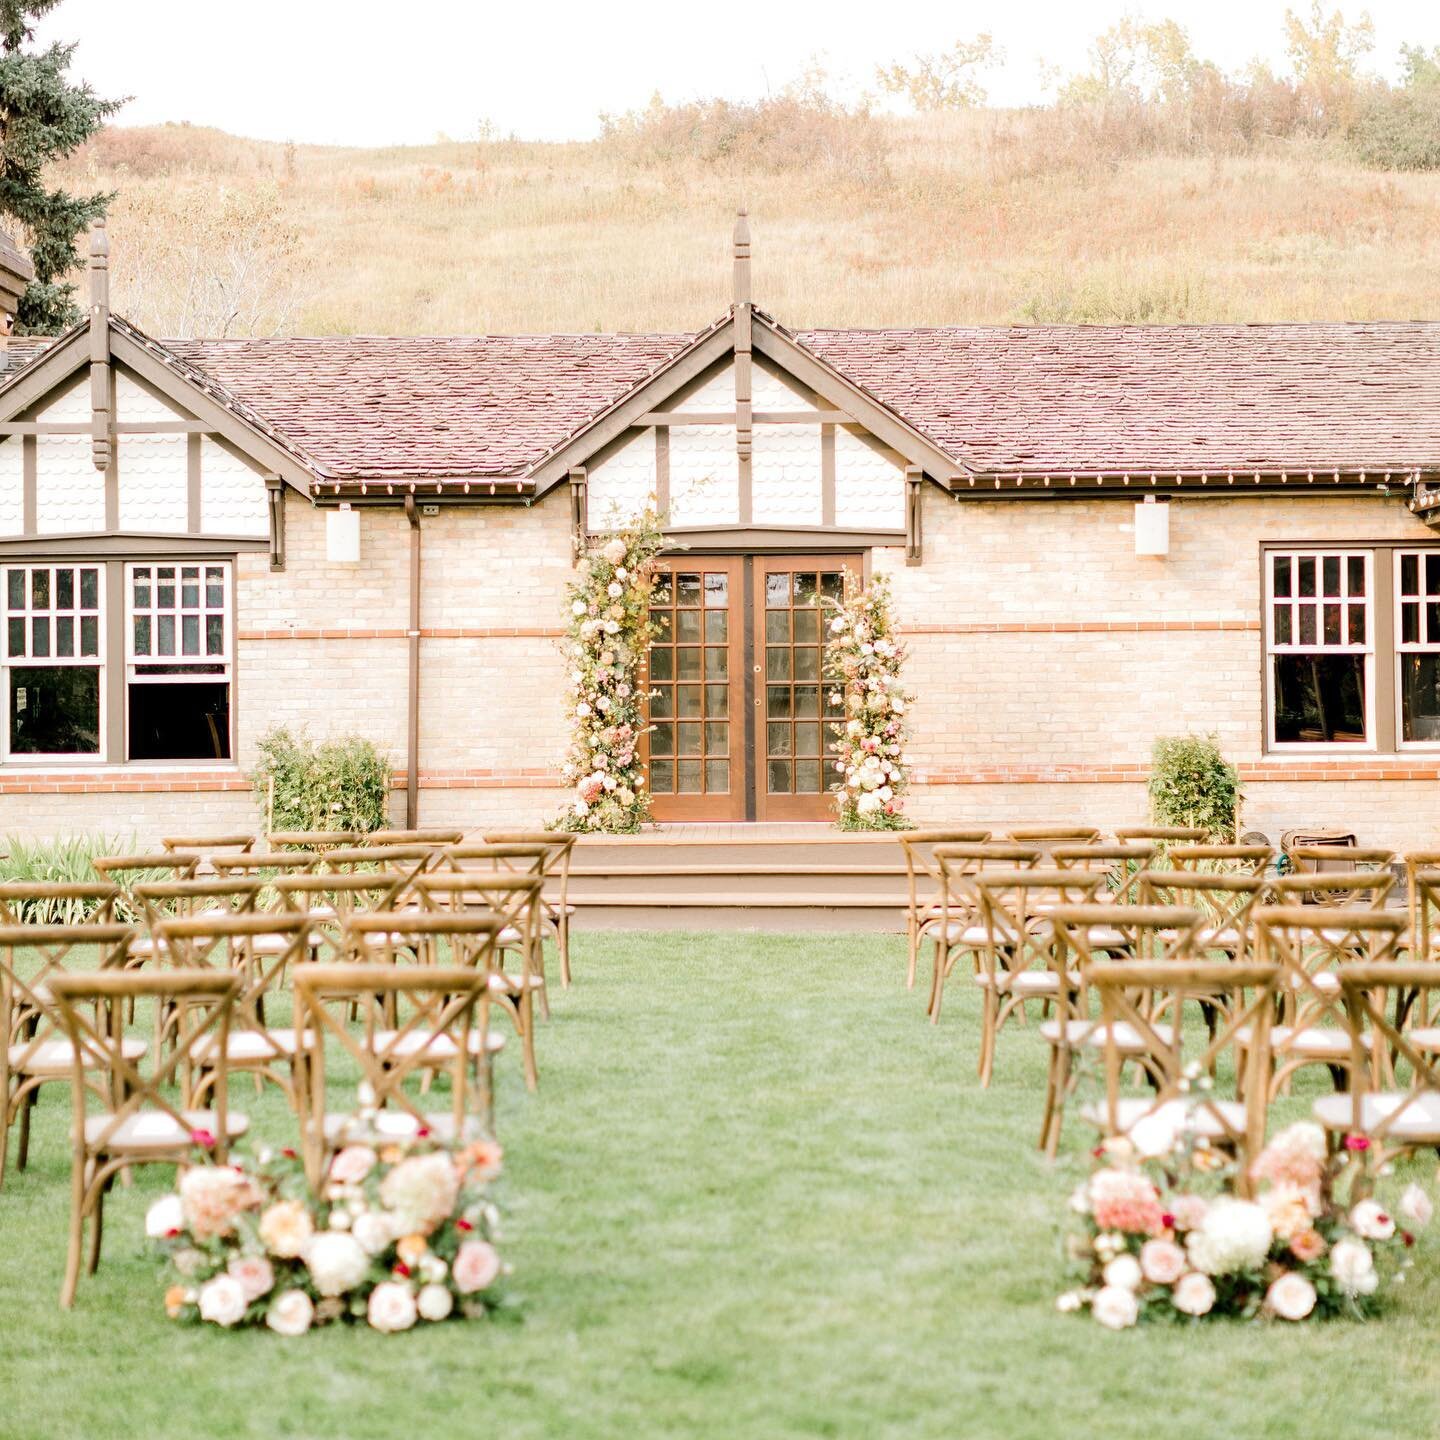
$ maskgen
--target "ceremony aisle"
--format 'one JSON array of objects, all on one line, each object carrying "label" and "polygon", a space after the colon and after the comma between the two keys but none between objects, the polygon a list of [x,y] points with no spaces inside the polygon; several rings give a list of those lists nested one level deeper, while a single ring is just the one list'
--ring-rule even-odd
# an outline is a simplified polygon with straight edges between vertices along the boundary
[{"label": "ceremony aisle", "polygon": [[[974,1080],[979,1008],[958,983],[938,1028],[923,1022],[921,993],[903,990],[903,938],[577,935],[574,989],[553,992],[540,1093],[524,1094],[514,1053],[499,1063],[505,1244],[519,1317],[381,1335],[360,1326],[283,1340],[263,1330],[230,1334],[173,1325],[163,1314],[161,1270],[142,1241],[144,1208],[167,1184],[164,1172],[144,1173],[107,1206],[105,1261],[69,1314],[57,1308],[68,1194],[67,1099],[59,1086],[42,1099],[27,1172],[10,1171],[0,1196],[0,1438],[156,1437],[494,1437],[726,1437],[1127,1437],[1302,1436],[1329,1434],[1440,1434],[1440,1394],[1433,1384],[1440,1292],[1433,1265],[1419,1264],[1382,1322],[1296,1328],[1234,1324],[1110,1333],[1055,1311],[1065,1198],[1085,1171],[1083,1126],[1070,1125],[1054,1168],[1035,1152],[1045,1051],[1032,1029],[1009,1035],[987,1093]],[[282,1097],[238,1080],[234,1096],[264,1138],[284,1144],[291,1121]],[[1323,1083],[1305,1076],[1293,1099],[1300,1114]]]}]

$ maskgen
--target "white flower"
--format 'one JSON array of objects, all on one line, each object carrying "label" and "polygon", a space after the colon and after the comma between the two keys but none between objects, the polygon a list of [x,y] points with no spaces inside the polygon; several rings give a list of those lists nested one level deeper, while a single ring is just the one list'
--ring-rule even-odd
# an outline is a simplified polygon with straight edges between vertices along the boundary
[{"label": "white flower", "polygon": [[1071,1194],[1068,1201],[1068,1205],[1071,1211],[1078,1214],[1088,1214],[1091,1209],[1088,1192],[1088,1184],[1080,1184]]},{"label": "white flower", "polygon": [[841,634],[847,627],[847,622],[844,616],[837,616],[831,622],[829,627],[832,634]]},{"label": "white flower", "polygon": [[601,549],[602,556],[613,565],[618,565],[626,559],[626,543],[617,537],[607,542]]},{"label": "white flower", "polygon": [[417,1317],[416,1301],[407,1285],[391,1281],[380,1283],[371,1293],[367,1308],[367,1319],[371,1327],[379,1331],[390,1333],[407,1330],[415,1324]]},{"label": "white flower", "polygon": [[1316,1289],[1305,1277],[1297,1273],[1290,1272],[1280,1276],[1270,1286],[1266,1295],[1266,1306],[1282,1319],[1295,1322],[1305,1319],[1314,1309],[1317,1298]]},{"label": "white flower", "polygon": [[605,622],[604,629],[607,634],[614,635],[620,632],[621,626],[617,620],[612,619]]},{"label": "white flower", "polygon": [[394,1228],[390,1217],[383,1212],[367,1211],[356,1217],[353,1223],[351,1233],[368,1255],[379,1255],[395,1238]]},{"label": "white flower", "polygon": [[607,587],[607,593],[610,598],[617,599],[623,595],[624,589],[622,585],[612,581]]},{"label": "white flower", "polygon": [[1191,1265],[1209,1275],[1221,1275],[1262,1267],[1273,1240],[1272,1227],[1264,1209],[1253,1202],[1231,1199],[1220,1199],[1210,1206],[1200,1227],[1189,1234],[1187,1244]]},{"label": "white flower", "polygon": [[1214,1285],[1206,1275],[1193,1271],[1179,1278],[1173,1288],[1171,1297],[1172,1305],[1183,1313],[1198,1317],[1207,1314],[1215,1304],[1216,1294]]},{"label": "white flower", "polygon": [[584,601],[577,599],[572,603],[572,613],[577,617],[586,615],[587,607]]},{"label": "white flower", "polygon": [[1156,1238],[1148,1240],[1142,1245],[1138,1262],[1145,1279],[1153,1284],[1172,1285],[1184,1273],[1186,1266],[1186,1255],[1180,1246],[1169,1240]]},{"label": "white flower", "polygon": [[1184,1108],[1162,1105],[1144,1116],[1129,1128],[1128,1135],[1138,1155],[1151,1159],[1166,1156],[1174,1151],[1184,1124]]},{"label": "white flower", "polygon": [[147,1211],[145,1222],[146,1235],[151,1238],[167,1238],[184,1229],[185,1219],[182,1204],[178,1194],[169,1194],[154,1202]]},{"label": "white flower", "polygon": [[576,715],[582,718],[589,716],[592,712],[589,704],[583,701],[579,701],[576,706]]},{"label": "white flower", "polygon": [[1395,1234],[1395,1224],[1389,1214],[1372,1198],[1360,1202],[1353,1207],[1349,1217],[1351,1228],[1365,1240],[1388,1240]]},{"label": "white flower", "polygon": [[247,1304],[272,1291],[275,1283],[274,1271],[270,1261],[263,1256],[235,1255],[230,1259],[226,1272],[241,1285]]},{"label": "white flower", "polygon": [[427,1235],[452,1212],[459,1190],[459,1178],[448,1154],[438,1153],[404,1159],[387,1174],[380,1187],[381,1198],[394,1214],[397,1230],[404,1233],[415,1231]]},{"label": "white flower", "polygon": [[272,1331],[283,1336],[292,1337],[304,1334],[312,1326],[314,1315],[314,1306],[309,1296],[301,1289],[291,1289],[282,1292],[273,1299],[266,1313],[266,1324]]},{"label": "white flower", "polygon": [[353,1235],[333,1230],[317,1234],[306,1247],[305,1261],[315,1287],[325,1297],[340,1297],[361,1283],[369,1270],[370,1258]]},{"label": "white flower", "polygon": [[1363,1241],[1348,1237],[1338,1241],[1331,1250],[1330,1261],[1331,1274],[1343,1292],[1350,1296],[1369,1295],[1378,1287],[1378,1277],[1374,1269],[1373,1256],[1368,1246]]},{"label": "white flower", "polygon": [[1418,1229],[1427,1227],[1433,1216],[1433,1205],[1427,1194],[1418,1184],[1412,1182],[1402,1194],[1398,1206],[1400,1215]]},{"label": "white flower", "polygon": [[1097,1322],[1109,1329],[1118,1330],[1135,1325],[1139,1312],[1138,1300],[1133,1290],[1118,1286],[1106,1285],[1097,1291],[1091,1302],[1092,1313]]},{"label": "white flower", "polygon": [[1104,1266],[1103,1275],[1106,1287],[1116,1287],[1132,1291],[1138,1290],[1143,1280],[1141,1265],[1134,1256],[1127,1252],[1118,1255]]},{"label": "white flower", "polygon": [[450,1291],[443,1284],[433,1283],[422,1286],[417,1297],[416,1306],[420,1317],[427,1321],[436,1322],[446,1319],[453,1309],[453,1298]]},{"label": "white flower", "polygon": [[1073,1313],[1079,1310],[1083,1304],[1083,1297],[1077,1291],[1070,1291],[1062,1294],[1056,1299],[1056,1308],[1062,1313]]},{"label": "white flower", "polygon": [[243,1319],[247,1306],[245,1292],[240,1282],[227,1274],[216,1277],[203,1286],[199,1293],[199,1310],[202,1319],[227,1328],[233,1326]]},{"label": "white flower", "polygon": [[864,814],[872,813],[881,808],[882,802],[874,793],[864,793],[857,799],[856,806],[858,812]]}]

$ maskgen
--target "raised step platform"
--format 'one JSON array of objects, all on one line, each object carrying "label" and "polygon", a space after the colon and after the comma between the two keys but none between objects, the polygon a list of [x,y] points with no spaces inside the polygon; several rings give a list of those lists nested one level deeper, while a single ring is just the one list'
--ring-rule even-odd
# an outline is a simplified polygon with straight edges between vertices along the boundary
[{"label": "raised step platform", "polygon": [[901,849],[894,835],[843,835],[823,825],[729,825],[657,826],[633,837],[582,836],[574,851],[569,898],[578,907],[577,924],[586,928],[686,930],[762,930],[835,933],[903,931],[907,890]]}]

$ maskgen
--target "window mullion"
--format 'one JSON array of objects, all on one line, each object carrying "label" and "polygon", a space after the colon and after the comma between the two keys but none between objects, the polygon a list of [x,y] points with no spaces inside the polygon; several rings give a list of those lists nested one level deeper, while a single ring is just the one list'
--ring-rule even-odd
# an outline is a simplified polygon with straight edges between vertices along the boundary
[{"label": "window mullion", "polygon": [[109,560],[104,563],[104,606],[102,620],[103,698],[105,720],[101,754],[110,763],[123,763],[127,756],[126,715],[126,633],[129,622],[125,591],[125,566],[122,560]]}]

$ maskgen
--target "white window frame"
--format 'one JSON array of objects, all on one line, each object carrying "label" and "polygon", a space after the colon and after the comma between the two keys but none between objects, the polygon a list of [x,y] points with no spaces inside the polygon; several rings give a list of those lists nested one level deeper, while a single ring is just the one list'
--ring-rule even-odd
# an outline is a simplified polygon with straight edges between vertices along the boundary
[{"label": "white window frame", "polygon": [[[1393,552],[1395,728],[1397,751],[1440,751],[1440,740],[1406,740],[1404,734],[1402,667],[1406,654],[1433,654],[1440,658],[1440,628],[1433,636],[1429,636],[1425,609],[1427,601],[1440,602],[1440,592],[1427,592],[1425,586],[1426,558],[1440,556],[1440,549],[1433,546],[1421,548],[1398,548]],[[1403,607],[1404,603],[1417,603],[1419,608],[1420,640],[1409,642],[1404,641]],[[1404,591],[1402,578],[1405,558],[1416,558],[1418,589],[1413,595]]]},{"label": "white window frame", "polygon": [[[1374,549],[1331,546],[1281,547],[1264,549],[1264,682],[1267,749],[1275,752],[1301,755],[1374,754],[1378,748],[1376,698],[1376,609]],[[1274,665],[1276,656],[1294,654],[1360,654],[1364,656],[1365,714],[1365,738],[1362,742],[1328,741],[1277,741]],[[1342,604],[1342,634],[1348,638],[1348,606],[1355,601],[1349,594],[1349,559],[1360,558],[1364,565],[1365,643],[1358,645],[1345,640],[1338,644],[1323,642],[1323,560],[1331,556],[1340,558],[1341,595],[1331,602]],[[1281,558],[1291,561],[1293,586],[1298,591],[1298,565],[1302,559],[1314,559],[1317,566],[1316,596],[1300,599],[1296,593],[1277,599],[1275,592],[1275,565]],[[1305,645],[1298,640],[1300,607],[1313,601],[1316,611],[1316,642]],[[1281,645],[1276,639],[1275,609],[1277,602],[1291,605],[1292,627],[1291,640]]]},{"label": "white window frame", "polygon": [[[126,734],[121,764],[142,766],[182,764],[233,766],[235,749],[234,606],[234,567],[231,559],[168,557],[160,559],[125,562],[123,569],[125,671],[122,704]],[[131,684],[181,684],[205,683],[226,685],[229,690],[229,758],[186,760],[130,760],[129,714]],[[150,616],[152,645],[157,635],[159,616],[169,614],[175,617],[177,650],[182,642],[183,598],[183,571],[197,569],[201,603],[189,612],[198,615],[201,641],[204,645],[207,618],[218,613],[222,620],[222,652],[218,654],[184,655],[138,654],[135,648],[135,620],[137,615]],[[175,602],[173,606],[158,606],[158,571],[174,570]],[[219,569],[222,601],[218,611],[205,603],[208,569]],[[135,606],[136,572],[149,572],[151,603],[147,608]],[[138,672],[140,667],[151,665],[190,667],[200,674],[146,675]],[[219,672],[204,668],[219,666]]]},{"label": "white window frame", "polygon": [[[3,706],[3,757],[5,764],[46,766],[69,765],[93,766],[106,763],[108,752],[107,715],[107,630],[105,566],[101,561],[70,560],[30,560],[0,565],[0,600],[6,625],[0,641],[0,702]],[[34,752],[15,753],[12,749],[9,671],[13,668],[91,668],[97,671],[98,699],[97,749],[94,753]],[[37,613],[49,616],[52,622],[51,646],[54,650],[54,619],[67,615],[74,617],[76,649],[80,644],[80,618],[93,612],[97,620],[97,656],[32,657],[33,635],[31,620]],[[10,574],[17,572],[25,574],[25,614],[26,654],[18,657],[10,655],[8,630]],[[62,611],[52,603],[57,595],[56,574],[59,570],[73,572],[75,606]],[[45,611],[32,609],[32,575],[38,571],[49,571],[51,604]],[[80,570],[97,571],[97,604],[93,611],[80,605]]]}]

